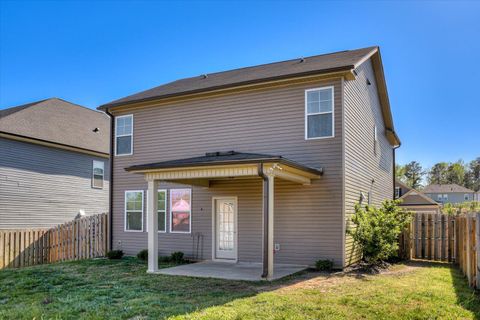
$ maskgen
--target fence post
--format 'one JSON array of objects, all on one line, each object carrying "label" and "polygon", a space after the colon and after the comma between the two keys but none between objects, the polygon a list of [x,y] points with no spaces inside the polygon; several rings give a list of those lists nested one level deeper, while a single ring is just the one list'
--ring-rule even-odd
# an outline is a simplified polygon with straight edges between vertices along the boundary
[{"label": "fence post", "polygon": [[476,240],[476,288],[480,290],[480,212],[476,213],[476,230],[475,234]]}]

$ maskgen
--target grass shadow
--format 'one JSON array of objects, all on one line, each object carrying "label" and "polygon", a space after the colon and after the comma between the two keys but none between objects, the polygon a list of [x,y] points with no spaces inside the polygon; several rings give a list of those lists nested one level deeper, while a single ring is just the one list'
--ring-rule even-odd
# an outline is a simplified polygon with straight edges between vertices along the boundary
[{"label": "grass shadow", "polygon": [[480,291],[469,287],[468,282],[466,278],[462,273],[458,266],[455,266],[450,269],[451,273],[452,280],[454,288],[457,298],[457,303],[466,309],[471,311],[474,315],[476,320],[480,320]]}]

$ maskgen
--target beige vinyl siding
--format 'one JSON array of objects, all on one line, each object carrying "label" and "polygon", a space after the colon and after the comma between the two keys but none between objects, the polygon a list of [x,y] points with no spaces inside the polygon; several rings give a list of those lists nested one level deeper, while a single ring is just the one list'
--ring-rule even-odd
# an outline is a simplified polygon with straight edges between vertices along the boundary
[{"label": "beige vinyl siding", "polygon": [[[354,81],[344,81],[345,135],[345,206],[347,225],[355,205],[359,201],[361,191],[366,195],[371,191],[373,205],[380,205],[382,201],[393,197],[393,179],[392,175],[393,165],[393,150],[385,135],[385,126],[383,121],[373,68],[369,59],[356,69],[358,75]],[[345,266],[358,260],[360,256],[350,237],[346,235],[345,256]],[[378,145],[376,154],[374,154],[374,128],[375,124],[377,128]],[[371,84],[367,86],[367,77]],[[366,198],[364,203],[368,203]]]},{"label": "beige vinyl siding", "polygon": [[[147,234],[124,232],[124,190],[146,190],[147,184],[141,175],[126,172],[124,168],[134,164],[142,164],[204,155],[206,152],[231,150],[246,152],[280,155],[308,166],[324,168],[325,175],[310,186],[303,186],[276,180],[275,219],[275,242],[280,244],[281,248],[275,255],[276,262],[311,264],[319,258],[334,260],[337,266],[341,266],[342,260],[342,122],[341,79],[256,91],[252,91],[179,102],[153,107],[138,108],[131,112],[122,112],[117,115],[134,114],[134,155],[115,157],[114,173],[113,230],[113,246],[124,250],[127,254],[132,255],[147,247]],[[210,188],[192,187],[192,234],[159,234],[159,245],[160,255],[180,250],[191,256],[193,252],[193,240],[198,232],[203,235],[203,259],[210,259],[212,238],[211,203],[213,196],[238,196],[238,252],[240,261],[261,261],[262,245],[262,188],[260,179],[213,182]],[[305,89],[335,85],[335,138],[315,140],[305,140]],[[173,185],[161,183],[159,188],[169,188]]]},{"label": "beige vinyl siding", "polygon": [[[81,208],[88,215],[108,212],[109,191],[109,159],[75,152],[7,139],[0,138],[0,229],[45,228],[73,220]],[[92,189],[92,180],[93,160],[104,161],[104,182],[103,189]]]}]

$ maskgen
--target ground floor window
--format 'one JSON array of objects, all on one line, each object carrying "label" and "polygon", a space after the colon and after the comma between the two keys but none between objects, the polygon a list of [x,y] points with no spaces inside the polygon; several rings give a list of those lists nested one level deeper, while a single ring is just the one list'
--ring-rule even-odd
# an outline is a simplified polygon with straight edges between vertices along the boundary
[{"label": "ground floor window", "polygon": [[170,232],[175,233],[191,233],[191,189],[170,189]]},{"label": "ground floor window", "polygon": [[143,189],[139,191],[125,191],[125,231],[143,231],[143,206],[144,194]]},{"label": "ground floor window", "polygon": [[[158,201],[157,210],[158,228],[158,232],[166,232],[166,217],[167,195],[166,197],[167,191],[165,190],[158,190]],[[148,218],[146,218],[146,229],[148,232]],[[148,215],[148,209],[144,211],[146,211],[146,215]],[[147,203],[148,205],[148,200]]]}]

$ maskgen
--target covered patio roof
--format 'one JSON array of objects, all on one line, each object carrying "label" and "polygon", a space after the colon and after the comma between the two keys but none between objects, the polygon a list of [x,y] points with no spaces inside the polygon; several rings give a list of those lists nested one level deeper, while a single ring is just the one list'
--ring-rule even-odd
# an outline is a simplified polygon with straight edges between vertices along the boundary
[{"label": "covered patio roof", "polygon": [[171,181],[193,185],[209,187],[211,180],[253,178],[261,178],[263,182],[263,270],[261,277],[270,280],[275,278],[273,258],[274,246],[273,242],[274,236],[274,179],[278,178],[305,185],[311,184],[311,180],[319,178],[323,173],[323,168],[314,168],[286,159],[281,156],[276,156],[261,154],[243,153],[233,151],[221,152],[206,153],[205,156],[131,166],[124,169],[129,172],[143,174],[145,179],[148,183],[147,198],[148,246],[148,272],[153,273],[158,272],[158,222],[157,218],[158,212],[158,181]]},{"label": "covered patio roof", "polygon": [[204,156],[159,162],[155,163],[136,165],[125,168],[126,171],[136,173],[144,173],[146,180],[160,180],[169,181],[173,180],[190,184],[194,184],[208,186],[208,181],[214,179],[226,179],[252,177],[257,177],[261,175],[261,170],[274,172],[277,177],[294,182],[304,184],[310,184],[312,179],[319,178],[323,173],[323,168],[313,168],[285,158],[280,156],[229,151],[227,152],[218,152],[206,153]]}]

